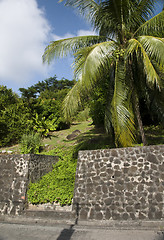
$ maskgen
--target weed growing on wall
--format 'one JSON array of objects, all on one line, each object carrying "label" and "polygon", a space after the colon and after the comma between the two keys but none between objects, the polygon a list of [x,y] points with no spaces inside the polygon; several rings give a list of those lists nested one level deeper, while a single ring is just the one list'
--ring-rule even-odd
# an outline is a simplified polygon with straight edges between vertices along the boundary
[{"label": "weed growing on wall", "polygon": [[55,150],[51,150],[48,155],[55,155],[59,156],[60,160],[55,164],[53,170],[47,174],[42,177],[38,182],[34,183],[30,183],[28,192],[27,193],[28,197],[28,201],[33,204],[39,204],[43,203],[52,202],[50,203],[57,202],[61,204],[59,205],[71,205],[73,196],[74,188],[75,177],[76,167],[77,162],[73,157],[72,150],[62,150],[62,148],[56,148]]}]

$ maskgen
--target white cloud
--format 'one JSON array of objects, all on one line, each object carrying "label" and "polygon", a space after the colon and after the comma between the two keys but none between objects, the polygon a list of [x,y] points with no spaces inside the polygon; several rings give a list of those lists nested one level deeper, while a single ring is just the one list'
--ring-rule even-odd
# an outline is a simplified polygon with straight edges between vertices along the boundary
[{"label": "white cloud", "polygon": [[54,34],[52,36],[53,41],[55,41],[63,39],[75,37],[76,36],[70,33],[66,33],[65,35],[61,36]]},{"label": "white cloud", "polygon": [[45,70],[42,64],[42,56],[43,52],[48,40],[48,36],[50,32],[50,28],[49,24],[44,15],[44,11],[38,8],[36,0],[0,0],[0,84],[7,82],[13,82],[17,84],[24,81],[29,81],[37,74],[43,74]]},{"label": "white cloud", "polygon": [[62,39],[70,38],[78,36],[84,36],[93,35],[97,35],[95,31],[86,30],[80,29],[82,30],[78,30],[76,34],[72,34],[68,32],[69,33],[67,33],[62,36],[56,35],[54,34],[53,33],[52,38],[54,41]]},{"label": "white cloud", "polygon": [[95,31],[83,30],[82,29],[78,31],[77,34],[79,36],[86,36],[93,35],[97,35]]}]

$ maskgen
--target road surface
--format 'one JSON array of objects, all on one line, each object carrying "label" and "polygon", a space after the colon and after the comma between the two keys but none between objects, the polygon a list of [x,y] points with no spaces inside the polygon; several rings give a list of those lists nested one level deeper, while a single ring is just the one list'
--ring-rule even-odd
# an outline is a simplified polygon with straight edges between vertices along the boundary
[{"label": "road surface", "polygon": [[43,226],[35,224],[28,224],[28,225],[8,223],[0,223],[0,240],[23,240],[21,239],[29,240],[164,240],[164,234],[162,231],[148,230],[126,230],[110,229],[106,227],[83,226],[65,225],[57,224],[53,226]]}]

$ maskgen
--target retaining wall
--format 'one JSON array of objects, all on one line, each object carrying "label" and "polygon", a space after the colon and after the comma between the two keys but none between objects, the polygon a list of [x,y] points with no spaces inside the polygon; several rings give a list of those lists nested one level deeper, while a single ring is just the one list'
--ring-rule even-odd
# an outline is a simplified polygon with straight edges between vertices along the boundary
[{"label": "retaining wall", "polygon": [[80,151],[79,155],[76,175],[75,188],[73,203],[73,209],[77,212],[79,219],[84,220],[92,219],[99,220],[158,220],[164,219],[164,145],[158,146],[139,147],[131,148],[125,148],[104,150],[84,151]]},{"label": "retaining wall", "polygon": [[[77,213],[79,220],[163,220],[164,218],[164,145],[155,146],[128,148],[112,149],[88,151],[80,151],[77,166],[75,186],[73,202],[73,210]],[[0,214],[21,214],[25,208],[27,186],[30,180],[34,182],[43,175],[52,169],[52,165],[58,161],[57,157],[41,155],[0,155]]]},{"label": "retaining wall", "polygon": [[52,165],[58,161],[58,157],[49,156],[32,154],[26,154],[24,155],[0,155],[0,214],[12,214],[17,215],[22,213],[24,209],[26,200],[26,194],[27,188],[29,181],[35,182],[37,180],[42,176],[48,172],[52,170]]}]

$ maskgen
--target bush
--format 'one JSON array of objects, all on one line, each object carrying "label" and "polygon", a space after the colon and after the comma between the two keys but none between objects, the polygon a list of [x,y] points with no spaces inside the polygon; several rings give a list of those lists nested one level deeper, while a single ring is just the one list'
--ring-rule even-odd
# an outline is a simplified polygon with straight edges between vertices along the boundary
[{"label": "bush", "polygon": [[96,85],[96,87],[95,91],[93,91],[91,95],[91,100],[89,103],[90,112],[89,114],[93,121],[93,124],[97,126],[104,126],[105,112],[107,108],[108,102],[110,102],[110,95],[111,88],[109,91],[109,85],[108,78],[104,79],[104,81],[100,82]]},{"label": "bush", "polygon": [[56,130],[57,122],[56,124],[57,119],[56,118],[53,114],[47,119],[46,118],[41,116],[36,113],[36,115],[37,116],[33,117],[32,121],[33,129],[36,133],[40,134],[41,137],[48,137],[50,131],[54,131]]},{"label": "bush", "polygon": [[6,107],[4,111],[3,109],[1,112],[0,121],[0,132],[3,134],[0,134],[0,146],[8,146],[19,142],[23,134],[29,132],[32,126],[29,120],[30,116],[30,114],[28,110],[21,101],[21,100],[18,99],[16,103]]},{"label": "bush", "polygon": [[59,156],[60,160],[54,165],[54,169],[50,172],[42,177],[38,182],[34,183],[30,183],[28,192],[27,193],[28,197],[28,201],[33,204],[35,204],[51,202],[51,203],[56,202],[60,203],[60,205],[71,205],[73,196],[74,188],[75,177],[76,167],[77,161],[76,160],[72,158],[72,152],[70,151],[71,152],[66,151],[65,154],[62,149],[57,149],[54,151],[54,150],[51,151],[51,155],[52,153]]},{"label": "bush", "polygon": [[28,120],[30,119],[30,111],[21,99],[10,89],[8,89],[4,86],[0,86],[0,147],[4,146],[8,146],[19,142],[23,134],[26,133],[30,130],[31,126]]},{"label": "bush", "polygon": [[31,134],[24,134],[22,137],[20,145],[22,155],[23,154],[34,154],[39,153],[39,152],[41,145],[41,139],[40,135],[36,133],[37,134],[33,134],[33,133]]},{"label": "bush", "polygon": [[73,120],[78,122],[87,121],[90,116],[89,117],[89,112],[90,110],[87,106],[86,108],[78,113]]}]

